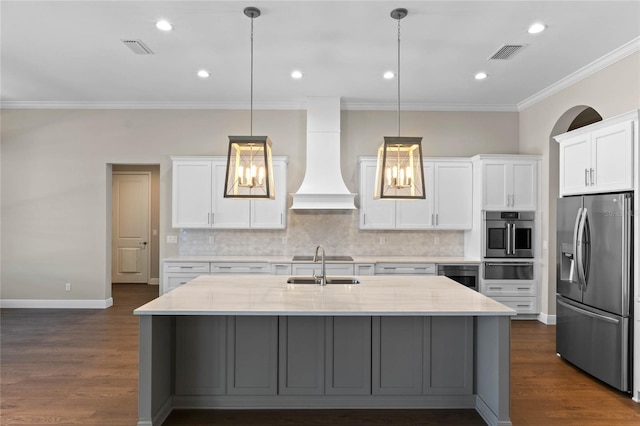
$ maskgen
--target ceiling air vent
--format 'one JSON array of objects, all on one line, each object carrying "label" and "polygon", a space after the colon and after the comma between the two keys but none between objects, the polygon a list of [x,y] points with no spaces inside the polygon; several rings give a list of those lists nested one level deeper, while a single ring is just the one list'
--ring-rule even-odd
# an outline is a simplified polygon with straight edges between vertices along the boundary
[{"label": "ceiling air vent", "polygon": [[518,52],[525,46],[523,45],[503,45],[497,52],[492,55],[489,59],[494,60],[505,60],[509,59]]},{"label": "ceiling air vent", "polygon": [[136,54],[146,55],[155,53],[140,40],[122,40],[123,43],[128,47]]}]

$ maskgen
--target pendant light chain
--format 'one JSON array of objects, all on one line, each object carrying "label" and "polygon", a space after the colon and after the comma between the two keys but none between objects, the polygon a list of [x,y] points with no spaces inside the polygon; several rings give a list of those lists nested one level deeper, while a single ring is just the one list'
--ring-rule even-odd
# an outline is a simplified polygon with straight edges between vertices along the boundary
[{"label": "pendant light chain", "polygon": [[398,130],[398,137],[402,136],[401,135],[401,131],[400,110],[400,56],[400,19],[398,19],[398,39],[397,43],[398,47],[398,51],[397,76],[397,84],[398,90],[397,96],[398,104],[397,108]]},{"label": "pendant light chain", "polygon": [[251,16],[251,32],[250,36],[251,48],[251,56],[250,67],[251,73],[250,94],[250,136],[253,136],[253,54],[254,32],[254,18],[255,17]]}]

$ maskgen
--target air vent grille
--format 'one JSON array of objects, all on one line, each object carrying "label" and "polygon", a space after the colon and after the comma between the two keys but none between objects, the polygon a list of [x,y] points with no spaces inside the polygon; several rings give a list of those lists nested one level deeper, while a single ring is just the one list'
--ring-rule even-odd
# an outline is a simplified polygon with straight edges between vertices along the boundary
[{"label": "air vent grille", "polygon": [[122,40],[123,43],[132,50],[135,54],[146,55],[150,54],[154,54],[154,52],[140,40]]},{"label": "air vent grille", "polygon": [[522,49],[525,45],[504,45],[488,59],[495,60],[506,60],[512,57]]}]

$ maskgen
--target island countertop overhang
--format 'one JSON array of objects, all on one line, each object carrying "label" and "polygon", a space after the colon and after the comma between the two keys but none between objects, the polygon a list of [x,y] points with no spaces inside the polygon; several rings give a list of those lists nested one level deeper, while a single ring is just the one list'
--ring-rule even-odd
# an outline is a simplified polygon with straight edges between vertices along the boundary
[{"label": "island countertop overhang", "polygon": [[134,310],[135,315],[249,315],[316,316],[512,316],[516,314],[514,310],[443,276],[374,276],[358,277],[362,284],[351,285],[333,284],[325,286],[310,284],[287,284],[284,276],[228,275],[204,275]]}]

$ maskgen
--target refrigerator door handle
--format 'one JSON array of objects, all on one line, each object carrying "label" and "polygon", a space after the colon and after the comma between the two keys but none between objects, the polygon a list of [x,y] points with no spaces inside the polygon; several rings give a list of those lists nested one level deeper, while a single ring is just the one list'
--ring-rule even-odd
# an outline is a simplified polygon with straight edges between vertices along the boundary
[{"label": "refrigerator door handle", "polygon": [[582,239],[586,236],[584,235],[587,211],[587,208],[583,208],[578,228],[576,244],[577,246],[577,260],[578,276],[582,287],[585,288],[587,287],[584,263],[584,246],[583,242],[586,242]]},{"label": "refrigerator door handle", "polygon": [[578,278],[578,283],[581,287],[583,285],[580,281],[580,276],[578,268],[579,259],[578,254],[578,233],[579,225],[582,214],[582,208],[579,208],[575,221],[574,225],[573,240],[573,248],[574,262],[572,262],[572,268],[575,268],[575,274]]},{"label": "refrigerator door handle", "polygon": [[607,316],[592,312],[586,310],[565,302],[557,298],[557,303],[567,308],[588,316],[594,318],[602,320],[610,323],[617,324],[620,322],[618,319],[609,317]]}]

